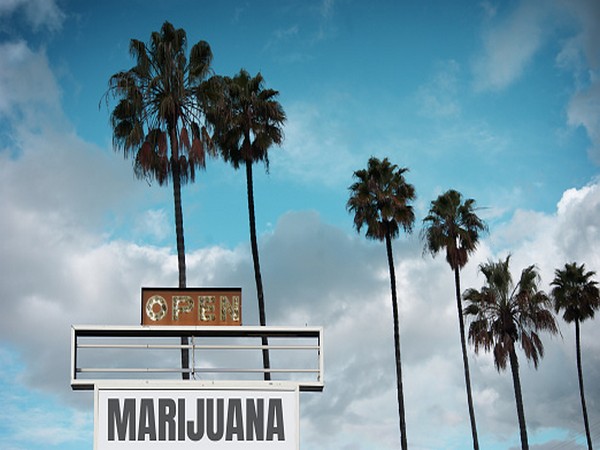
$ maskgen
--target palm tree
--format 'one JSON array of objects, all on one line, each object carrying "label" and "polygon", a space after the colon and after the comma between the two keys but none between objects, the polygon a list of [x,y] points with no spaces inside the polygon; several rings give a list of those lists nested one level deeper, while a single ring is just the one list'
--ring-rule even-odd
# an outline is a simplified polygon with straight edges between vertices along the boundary
[{"label": "palm tree", "polygon": [[482,348],[486,351],[493,350],[495,365],[498,371],[504,370],[509,359],[512,374],[522,449],[528,450],[528,442],[516,346],[518,341],[527,359],[532,360],[536,369],[544,352],[544,347],[539,335],[539,331],[547,331],[553,334],[558,333],[558,327],[550,307],[551,302],[548,296],[537,287],[540,279],[535,266],[529,266],[523,270],[518,283],[514,285],[509,268],[510,255],[503,261],[480,264],[480,271],[485,275],[486,283],[480,290],[472,289],[466,290],[463,297],[468,303],[464,313],[473,317],[469,330],[469,341],[473,344],[476,353]]},{"label": "palm tree", "polygon": [[[200,112],[195,90],[209,73],[212,54],[209,44],[201,40],[193,46],[188,59],[186,55],[187,37],[184,29],[177,29],[166,21],[159,32],[153,32],[148,44],[135,39],[130,41],[130,52],[136,64],[129,70],[116,73],[110,77],[107,95],[118,101],[110,116],[113,133],[113,147],[127,158],[133,157],[135,174],[139,178],[157,181],[160,186],[172,181],[173,186],[174,208],[179,280],[179,288],[186,288],[186,270],[181,185],[194,180],[197,169],[204,168],[207,133],[200,126]],[[183,378],[189,378],[188,351],[185,347],[182,351]],[[182,345],[187,345],[187,338],[182,338]]]},{"label": "palm tree", "polygon": [[587,441],[588,449],[592,450],[592,442],[585,400],[584,391],[580,336],[580,323],[589,318],[593,318],[596,310],[600,309],[600,294],[596,281],[591,279],[596,273],[592,271],[585,271],[584,263],[579,266],[575,263],[566,264],[563,270],[555,269],[555,277],[551,285],[554,286],[551,292],[554,302],[555,312],[563,311],[563,319],[568,323],[575,322],[576,354],[580,396]]},{"label": "palm tree", "polygon": [[[264,88],[264,79],[260,73],[253,77],[243,69],[233,78],[215,76],[203,85],[202,98],[206,105],[207,119],[214,131],[213,137],[220,150],[224,160],[231,163],[236,170],[242,165],[245,165],[250,235],[258,303],[260,326],[266,326],[266,314],[256,230],[255,207],[253,185],[253,163],[264,161],[267,171],[269,166],[268,151],[273,144],[280,145],[283,140],[283,125],[287,117],[282,107],[276,100],[279,91]],[[265,380],[270,380],[270,366],[267,337],[262,337],[263,351],[263,364],[265,371]]]},{"label": "palm tree", "polygon": [[398,236],[401,226],[406,233],[411,233],[415,218],[413,208],[409,203],[416,198],[414,186],[406,182],[404,175],[408,168],[400,168],[385,158],[381,161],[374,157],[370,157],[367,169],[355,171],[353,176],[358,180],[350,186],[350,197],[347,203],[348,212],[354,213],[354,225],[359,233],[365,224],[367,228],[366,233],[367,238],[381,241],[385,240],[389,267],[392,301],[398,402],[401,438],[401,449],[407,450],[407,443],[404,398],[402,379],[399,324],[395,274],[392,249],[392,239]]},{"label": "palm tree", "polygon": [[475,200],[469,199],[462,201],[462,195],[455,190],[449,190],[431,202],[430,211],[423,221],[426,226],[421,235],[425,240],[425,249],[435,256],[444,248],[446,252],[446,260],[454,272],[456,298],[465,381],[473,444],[475,450],[479,449],[475,416],[472,397],[470,377],[461,300],[460,271],[466,264],[470,255],[474,252],[478,243],[480,233],[487,230],[486,224],[475,214]]}]

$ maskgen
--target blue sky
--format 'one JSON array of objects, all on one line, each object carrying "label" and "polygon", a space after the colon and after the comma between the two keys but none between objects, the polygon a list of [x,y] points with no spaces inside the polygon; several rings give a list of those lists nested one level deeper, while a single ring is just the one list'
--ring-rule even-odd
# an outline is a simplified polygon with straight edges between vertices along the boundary
[{"label": "blue sky", "polygon": [[[132,66],[127,47],[131,38],[145,40],[167,20],[186,30],[190,44],[202,39],[212,45],[214,73],[231,76],[243,68],[254,74],[260,70],[268,87],[278,90],[288,118],[283,146],[271,149],[269,174],[257,165],[255,172],[256,211],[269,323],[275,325],[324,325],[327,339],[325,392],[302,396],[302,450],[398,448],[389,291],[384,247],[356,235],[345,207],[353,171],[364,168],[370,156],[386,157],[409,170],[407,178],[417,189],[415,232],[394,242],[400,303],[409,444],[415,449],[463,449],[470,445],[451,272],[441,257],[424,256],[418,234],[430,201],[451,187],[476,200],[490,229],[463,273],[463,287],[481,287],[477,264],[512,253],[512,273],[537,263],[546,290],[556,269],[573,260],[600,271],[600,183],[600,8],[597,1],[354,1],[350,0],[280,1],[138,1],[0,0],[0,190],[3,269],[0,273],[3,313],[0,317],[0,395],[5,408],[0,419],[0,447],[11,450],[92,448],[92,394],[71,391],[68,385],[69,328],[71,324],[137,324],[140,286],[169,286],[177,282],[171,190],[134,179],[131,163],[112,151],[108,108],[102,101],[111,74]],[[244,293],[244,323],[255,324],[257,316],[249,246],[244,172],[211,159],[194,184],[184,187],[184,221],[188,266],[188,284],[198,286],[241,286]],[[522,360],[525,407],[533,449],[583,448],[571,327],[560,320],[562,337],[546,338],[546,355],[537,372]],[[479,435],[484,448],[505,449],[519,443],[510,374],[496,372],[490,356],[470,354]],[[592,322],[582,326],[588,407],[596,441],[600,441],[600,332]]]}]

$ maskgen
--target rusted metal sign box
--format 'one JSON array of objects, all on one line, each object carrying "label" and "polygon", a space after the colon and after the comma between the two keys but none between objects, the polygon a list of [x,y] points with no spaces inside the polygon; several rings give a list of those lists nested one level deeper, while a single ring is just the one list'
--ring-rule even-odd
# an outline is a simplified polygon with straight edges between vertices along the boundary
[{"label": "rusted metal sign box", "polygon": [[242,310],[241,295],[241,288],[142,288],[141,319],[141,325],[192,326],[224,326],[241,325]]}]

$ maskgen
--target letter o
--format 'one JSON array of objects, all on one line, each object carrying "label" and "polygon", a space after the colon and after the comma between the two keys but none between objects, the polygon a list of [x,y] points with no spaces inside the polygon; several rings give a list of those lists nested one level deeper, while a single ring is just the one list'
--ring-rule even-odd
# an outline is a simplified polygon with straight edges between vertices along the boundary
[{"label": "letter o", "polygon": [[[158,295],[154,295],[148,299],[146,306],[146,313],[150,320],[155,321],[159,321],[163,319],[167,313],[168,308],[166,300],[162,297]],[[154,311],[154,306],[159,304],[159,311],[157,312]]]}]

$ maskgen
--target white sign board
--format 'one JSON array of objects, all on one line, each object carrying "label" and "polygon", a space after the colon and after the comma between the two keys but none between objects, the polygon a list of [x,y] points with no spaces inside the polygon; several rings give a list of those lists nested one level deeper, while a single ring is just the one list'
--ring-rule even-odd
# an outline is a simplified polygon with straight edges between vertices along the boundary
[{"label": "white sign board", "polygon": [[97,386],[95,394],[95,450],[161,450],[214,449],[259,450],[299,450],[299,402],[298,387],[292,386],[271,388],[209,387],[192,387],[162,388],[146,386],[122,388],[111,386]]}]

